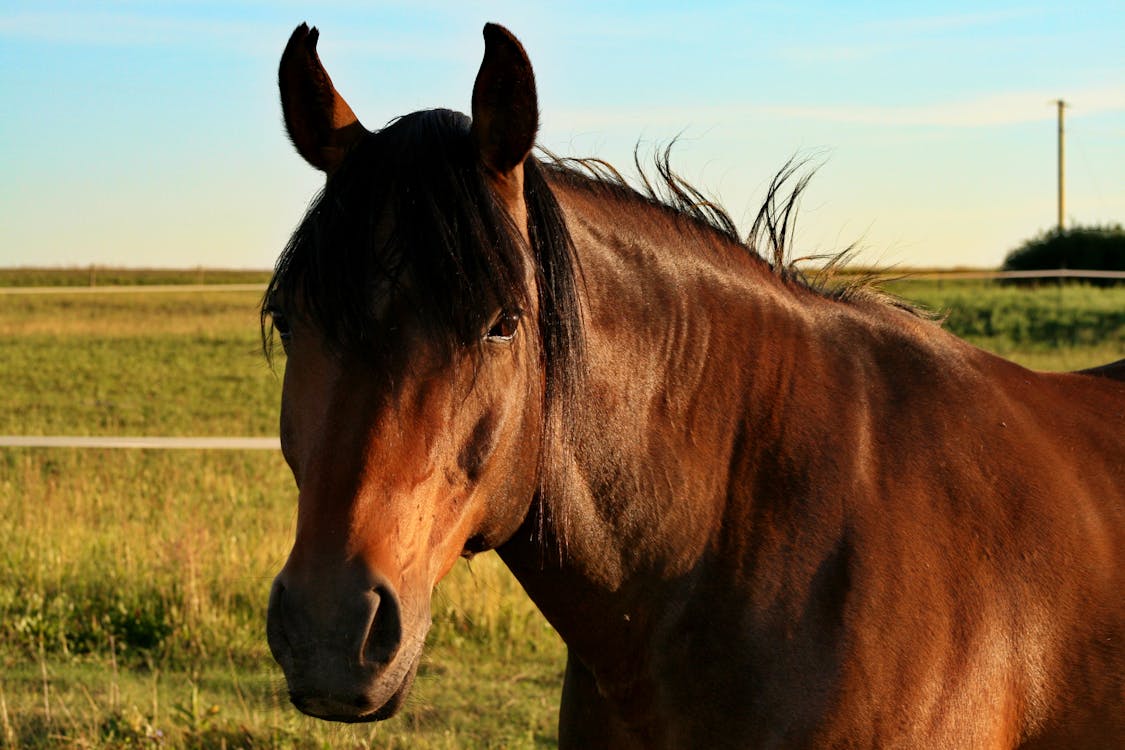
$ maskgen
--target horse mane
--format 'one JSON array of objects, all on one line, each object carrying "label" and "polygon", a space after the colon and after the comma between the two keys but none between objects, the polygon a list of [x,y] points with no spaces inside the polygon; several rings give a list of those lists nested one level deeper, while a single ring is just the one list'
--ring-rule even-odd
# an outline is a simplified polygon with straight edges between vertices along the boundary
[{"label": "horse mane", "polygon": [[[908,312],[919,317],[929,317],[928,313],[879,288],[880,277],[877,273],[841,274],[842,269],[854,256],[859,246],[852,244],[840,251],[799,258],[792,257],[792,244],[800,199],[815,173],[805,160],[790,158],[773,176],[747,237],[743,238],[735,222],[725,208],[682,177],[670,165],[676,140],[654,155],[655,179],[641,162],[639,148],[634,150],[634,164],[641,184],[636,188],[611,164],[601,159],[561,157],[541,147],[550,173],[571,185],[590,190],[607,192],[621,199],[637,201],[685,220],[691,228],[716,234],[765,264],[782,283],[812,292],[822,298],[851,303],[872,301]],[[820,265],[810,275],[797,264],[816,260]]]}]

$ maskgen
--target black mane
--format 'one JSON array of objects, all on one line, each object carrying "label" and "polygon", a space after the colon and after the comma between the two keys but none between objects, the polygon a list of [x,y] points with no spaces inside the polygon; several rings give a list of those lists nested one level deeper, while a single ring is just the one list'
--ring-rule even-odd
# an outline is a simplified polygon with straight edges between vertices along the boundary
[{"label": "black mane", "polygon": [[[717,234],[767,265],[783,283],[806,290],[824,298],[845,302],[873,301],[928,318],[927,313],[892,295],[878,289],[879,275],[874,273],[849,275],[841,280],[839,272],[854,256],[857,246],[851,245],[839,251],[803,258],[793,258],[792,245],[800,200],[815,171],[806,161],[795,158],[788,160],[773,177],[747,236],[743,238],[736,223],[724,207],[680,176],[670,165],[675,140],[654,156],[655,178],[650,177],[637,151],[633,157],[640,184],[636,189],[613,165],[600,159],[560,157],[545,150],[546,166],[554,176],[572,186],[604,192],[666,211],[686,222],[689,228]],[[807,261],[817,262],[816,270],[810,275],[797,265]]]}]

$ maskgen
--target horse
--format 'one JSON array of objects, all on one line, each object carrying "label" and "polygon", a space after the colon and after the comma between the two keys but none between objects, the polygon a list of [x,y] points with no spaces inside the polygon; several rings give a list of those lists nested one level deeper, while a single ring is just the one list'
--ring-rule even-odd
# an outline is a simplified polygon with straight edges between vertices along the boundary
[{"label": "horse", "polygon": [[489,23],[469,116],[443,109],[415,112],[369,132],[337,91],[315,51],[319,32],[301,24],[285,47],[278,76],[286,129],[298,153],[327,178],[278,260],[261,311],[264,343],[280,340],[287,353],[280,413],[281,447],[297,484],[296,539],[268,597],[267,637],[297,710],[328,720],[359,723],[392,717],[411,687],[430,622],[431,591],[459,558],[495,549],[568,647],[557,726],[561,748],[1106,748],[1125,742],[1125,367],[1061,374],[1036,373],[960,341],[930,318],[857,289],[831,292],[779,263],[795,201],[776,180],[750,241],[740,239],[728,216],[660,162],[661,178],[632,188],[608,165],[532,154],[540,117],[533,70],[523,46],[507,29]]}]

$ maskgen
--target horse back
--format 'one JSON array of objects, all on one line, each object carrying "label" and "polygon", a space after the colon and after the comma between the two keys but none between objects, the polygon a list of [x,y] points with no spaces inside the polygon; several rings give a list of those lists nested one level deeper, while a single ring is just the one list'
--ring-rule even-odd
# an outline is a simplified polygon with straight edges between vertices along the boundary
[{"label": "horse back", "polygon": [[1114,362],[1103,365],[1077,371],[1077,374],[1089,375],[1108,378],[1121,381],[1125,381],[1125,359],[1121,359]]}]

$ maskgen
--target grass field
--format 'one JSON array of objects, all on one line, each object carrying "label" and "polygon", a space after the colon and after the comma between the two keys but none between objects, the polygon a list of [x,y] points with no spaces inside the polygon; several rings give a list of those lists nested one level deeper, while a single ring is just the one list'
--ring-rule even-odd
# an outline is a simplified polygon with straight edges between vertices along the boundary
[{"label": "grass field", "polygon": [[[331,747],[552,747],[564,654],[562,645],[496,559],[489,554],[457,567],[434,596],[434,624],[421,674],[403,715],[377,726],[343,727],[303,718],[288,706],[281,676],[264,643],[264,612],[270,581],[283,562],[293,535],[295,493],[288,470],[274,453],[0,449],[0,747],[326,748]],[[259,353],[256,293],[223,291],[203,293],[0,296],[0,434],[274,435],[280,382]],[[945,314],[947,326],[979,344],[1041,369],[1075,369],[1125,356],[1125,290],[1071,286],[1021,290],[979,283],[901,282],[892,290]],[[52,273],[26,270],[0,275],[0,284],[52,284]],[[99,283],[136,283],[128,272],[99,270]],[[145,277],[146,283],[198,283],[199,271],[176,277]],[[231,277],[231,282],[262,281],[261,275]]]}]

